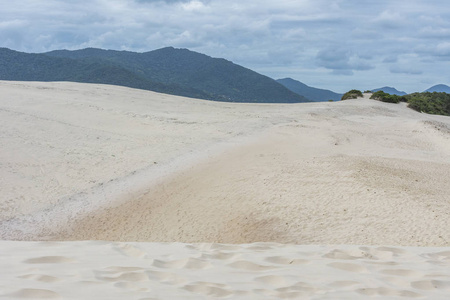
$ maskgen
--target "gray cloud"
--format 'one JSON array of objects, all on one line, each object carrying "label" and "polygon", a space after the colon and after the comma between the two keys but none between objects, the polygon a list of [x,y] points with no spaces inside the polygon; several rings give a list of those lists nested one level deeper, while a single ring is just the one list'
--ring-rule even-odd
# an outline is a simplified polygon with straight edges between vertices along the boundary
[{"label": "gray cloud", "polygon": [[419,69],[412,66],[404,65],[398,65],[391,67],[390,70],[391,73],[402,74],[416,75],[420,75],[423,74],[423,71]]},{"label": "gray cloud", "polygon": [[[359,85],[370,86],[403,84],[397,89],[410,90],[417,89],[419,75],[426,76],[428,82],[450,84],[446,76],[450,60],[450,45],[447,41],[450,36],[450,8],[445,0],[375,1],[331,0],[275,1],[166,0],[109,0],[75,1],[51,0],[46,1],[24,0],[0,3],[1,18],[0,23],[0,46],[28,52],[42,52],[60,48],[74,49],[90,47],[138,51],[148,51],[167,46],[187,48],[217,57],[223,57],[274,78],[290,76],[311,85],[334,89],[341,92]],[[346,86],[340,75],[345,75],[346,80],[353,86]]]}]

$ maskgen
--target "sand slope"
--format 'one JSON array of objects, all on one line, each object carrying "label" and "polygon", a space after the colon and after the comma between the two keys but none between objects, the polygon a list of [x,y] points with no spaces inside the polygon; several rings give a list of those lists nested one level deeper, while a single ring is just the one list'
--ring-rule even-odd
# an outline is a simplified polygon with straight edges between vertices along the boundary
[{"label": "sand slope", "polygon": [[267,105],[220,103],[171,96],[119,87],[65,83],[27,83],[1,82],[2,148],[0,153],[2,197],[0,201],[3,239],[54,239],[81,240],[90,239],[136,241],[248,243],[259,241],[304,244],[356,244],[422,246],[450,246],[450,197],[450,118],[417,113],[401,104],[395,105],[364,99],[337,102],[288,105]]}]

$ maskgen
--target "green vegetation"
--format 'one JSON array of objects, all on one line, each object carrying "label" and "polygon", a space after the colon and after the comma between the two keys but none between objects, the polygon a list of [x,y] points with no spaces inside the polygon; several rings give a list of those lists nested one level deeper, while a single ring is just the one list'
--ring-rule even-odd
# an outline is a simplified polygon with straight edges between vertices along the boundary
[{"label": "green vegetation", "polygon": [[365,90],[364,93],[372,93],[372,91],[370,90]]},{"label": "green vegetation", "polygon": [[354,89],[346,93],[342,96],[341,100],[354,99],[358,98],[359,97],[363,97],[362,91]]},{"label": "green vegetation", "polygon": [[423,93],[416,93],[410,94],[406,96],[409,107],[417,111],[426,113],[431,114],[450,116],[450,94],[442,92],[441,93],[435,92],[425,92]]},{"label": "green vegetation", "polygon": [[443,115],[450,116],[450,94],[442,92],[432,92],[415,93],[403,96],[393,95],[386,93],[382,91],[378,91],[372,94],[371,99],[392,103],[407,102],[409,107],[417,111],[432,114]]},{"label": "green vegetation", "polygon": [[383,102],[392,103],[406,102],[407,100],[405,96],[392,95],[388,93],[386,93],[382,91],[378,91],[374,93],[373,93],[370,99],[378,100]]}]

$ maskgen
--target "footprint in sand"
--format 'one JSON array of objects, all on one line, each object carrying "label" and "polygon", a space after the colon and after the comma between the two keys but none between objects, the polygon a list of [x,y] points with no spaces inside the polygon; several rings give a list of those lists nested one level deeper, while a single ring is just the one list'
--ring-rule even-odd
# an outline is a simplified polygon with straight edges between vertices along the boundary
[{"label": "footprint in sand", "polygon": [[420,281],[417,281],[410,283],[413,288],[424,290],[437,290],[435,289],[442,290],[450,290],[450,281],[430,280],[424,280]]},{"label": "footprint in sand", "polygon": [[336,288],[346,288],[351,286],[360,284],[359,282],[353,281],[335,281],[329,284],[329,286]]},{"label": "footprint in sand", "polygon": [[209,268],[213,265],[211,263],[205,260],[193,258],[188,258],[184,259],[177,260],[171,261],[166,261],[154,259],[153,264],[156,267],[166,269],[189,269],[200,270]]},{"label": "footprint in sand", "polygon": [[335,259],[348,260],[352,260],[360,257],[356,257],[344,251],[338,250],[334,250],[322,256],[325,258]]},{"label": "footprint in sand", "polygon": [[200,294],[211,297],[219,297],[217,298],[226,297],[232,295],[233,293],[226,285],[206,282],[196,282],[187,285],[182,288],[186,290],[196,294]]},{"label": "footprint in sand", "polygon": [[190,281],[186,278],[179,275],[175,273],[167,272],[151,271],[147,271],[147,274],[150,280],[155,281],[159,282],[157,283],[162,283],[170,285],[183,285]]},{"label": "footprint in sand", "polygon": [[310,262],[309,260],[301,259],[295,259],[286,257],[278,256],[271,256],[273,257],[268,257],[264,260],[266,261],[274,264],[287,265],[296,265],[309,264]]},{"label": "footprint in sand", "polygon": [[100,273],[110,273],[112,274],[126,272],[134,272],[146,270],[140,267],[129,267],[116,266],[112,266],[105,268],[103,272],[102,270]]},{"label": "footprint in sand", "polygon": [[229,264],[227,265],[233,268],[249,271],[263,271],[270,270],[275,268],[277,267],[267,266],[256,264],[248,261],[240,260],[242,261],[237,261]]},{"label": "footprint in sand", "polygon": [[60,295],[57,293],[53,291],[44,289],[33,289],[29,288],[31,289],[21,289],[7,296],[9,297],[27,299],[59,299]]},{"label": "footprint in sand", "polygon": [[379,271],[384,274],[391,275],[406,277],[415,277],[422,276],[422,274],[416,271],[405,269],[387,269]]},{"label": "footprint in sand", "polygon": [[262,276],[255,278],[255,280],[264,284],[264,285],[268,285],[276,287],[284,287],[288,286],[292,284],[292,280],[289,278],[284,277],[286,276],[268,275],[266,276]]},{"label": "footprint in sand", "polygon": [[115,243],[114,248],[122,254],[129,257],[136,258],[142,258],[146,256],[147,254],[148,253],[132,245],[123,243]]},{"label": "footprint in sand", "polygon": [[411,291],[405,290],[398,290],[382,287],[378,288],[367,288],[357,289],[356,292],[365,296],[382,296],[387,297],[385,296],[396,297],[415,298],[422,297],[422,295]]},{"label": "footprint in sand", "polygon": [[366,255],[371,257],[372,259],[381,260],[391,260],[395,257],[402,255],[404,255],[408,253],[407,251],[399,248],[389,247],[379,247],[375,248],[371,247],[360,247],[359,249],[367,253]]},{"label": "footprint in sand", "polygon": [[104,276],[97,276],[97,279],[104,281],[117,282],[142,282],[149,281],[149,279],[145,272],[127,272],[114,277]]},{"label": "footprint in sand", "polygon": [[148,288],[144,288],[137,284],[132,282],[118,282],[113,285],[116,287],[130,291],[141,292],[149,292],[149,290]]},{"label": "footprint in sand", "polygon": [[366,268],[363,266],[355,264],[347,263],[334,262],[327,265],[333,268],[350,272],[361,273],[366,273],[368,272],[367,268]]},{"label": "footprint in sand", "polygon": [[320,290],[311,285],[303,282],[298,282],[288,287],[280,288],[276,289],[277,294],[278,292],[277,298],[284,299],[293,299],[291,298],[297,299],[302,298],[313,295],[314,294]]},{"label": "footprint in sand", "polygon": [[31,264],[53,264],[68,263],[72,263],[76,262],[76,260],[71,258],[60,256],[42,256],[44,257],[40,257],[28,259],[24,261],[24,263]]},{"label": "footprint in sand", "polygon": [[241,246],[237,245],[227,244],[212,244],[208,247],[212,250],[216,250],[233,251],[238,251],[242,250]]},{"label": "footprint in sand", "polygon": [[248,250],[255,251],[266,251],[279,247],[279,244],[271,243],[254,243],[252,244],[251,244],[246,247]]},{"label": "footprint in sand", "polygon": [[306,297],[310,295],[309,293],[297,292],[281,292],[283,293],[278,293],[276,294],[276,298],[281,299],[300,299]]},{"label": "footprint in sand", "polygon": [[235,260],[240,257],[241,257],[241,254],[232,253],[222,252],[216,252],[218,253],[206,254],[202,254],[201,257],[202,259],[211,260],[209,259],[224,261]]},{"label": "footprint in sand", "polygon": [[37,274],[27,274],[25,275],[20,276],[17,278],[26,279],[35,280],[37,281],[49,283],[52,283],[57,282],[62,280],[58,278],[52,276]]},{"label": "footprint in sand", "polygon": [[447,262],[450,261],[450,251],[441,251],[443,252],[432,253],[424,255],[426,257],[439,261],[443,261]]}]

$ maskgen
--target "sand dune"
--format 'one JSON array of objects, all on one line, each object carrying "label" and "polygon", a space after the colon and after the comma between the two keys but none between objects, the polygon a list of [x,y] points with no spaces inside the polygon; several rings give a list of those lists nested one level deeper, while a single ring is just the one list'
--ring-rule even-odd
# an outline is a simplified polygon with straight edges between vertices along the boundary
[{"label": "sand dune", "polygon": [[[443,299],[450,293],[450,264],[448,253],[450,246],[450,118],[417,113],[402,104],[394,105],[366,99],[349,100],[336,103],[312,103],[288,105],[220,103],[172,96],[114,86],[65,83],[4,82],[0,83],[0,140],[0,231],[2,256],[1,268],[12,271],[0,275],[0,294],[7,298],[121,299],[220,298],[268,299],[314,297],[322,299],[359,298],[365,296]],[[47,240],[78,240],[82,242],[51,242]],[[84,240],[106,240],[115,242],[97,242]]]}]

